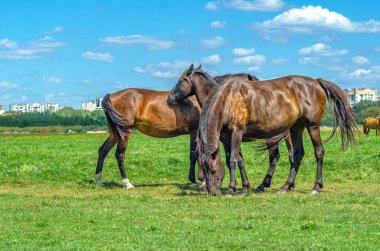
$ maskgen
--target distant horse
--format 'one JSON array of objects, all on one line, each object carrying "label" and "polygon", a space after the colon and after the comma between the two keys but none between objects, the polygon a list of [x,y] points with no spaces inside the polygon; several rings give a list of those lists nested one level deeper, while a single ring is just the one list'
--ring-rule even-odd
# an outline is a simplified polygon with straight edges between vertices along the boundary
[{"label": "distant horse", "polygon": [[378,130],[380,130],[380,117],[377,117],[375,118],[370,117],[363,120],[363,131],[366,135],[367,137],[371,129],[375,129],[376,135],[377,138],[378,134]]},{"label": "distant horse", "polygon": [[117,143],[116,157],[121,175],[123,187],[127,188],[134,188],[127,176],[124,164],[124,158],[130,134],[134,128],[147,135],[158,138],[165,138],[174,137],[179,135],[190,134],[190,162],[189,179],[192,183],[192,186],[197,186],[195,179],[195,165],[197,160],[196,153],[196,139],[201,109],[194,97],[190,97],[176,107],[169,106],[167,102],[169,91],[157,91],[142,89],[130,88],[111,94],[107,94],[102,101],[102,106],[106,116],[110,133],[107,139],[99,149],[95,178],[97,185],[102,185],[101,179],[104,160],[107,155],[113,146]]},{"label": "distant horse", "polygon": [[300,76],[287,76],[258,83],[238,78],[231,78],[209,97],[202,109],[198,134],[198,148],[199,164],[205,173],[208,192],[214,195],[219,195],[224,175],[224,168],[220,159],[219,140],[220,134],[226,134],[231,140],[230,164],[231,176],[228,193],[232,194],[236,187],[235,178],[235,172],[240,146],[243,136],[255,138],[269,138],[290,131],[294,149],[294,158],[291,162],[291,168],[289,178],[279,191],[287,192],[293,184],[301,161],[304,155],[302,133],[306,127],[313,143],[317,165],[316,181],[311,193],[315,194],[319,193],[323,186],[322,177],[322,167],[324,152],[320,136],[320,126],[327,98],[333,108],[335,122],[332,133],[327,140],[331,139],[338,127],[340,128],[342,150],[346,148],[349,143],[355,144],[354,134],[358,131],[355,124],[352,110],[343,91],[337,85],[322,79],[316,79]]},{"label": "distant horse", "polygon": [[[241,77],[244,79],[248,79],[252,81],[259,81],[256,77],[245,74],[231,74],[220,76],[212,77],[207,73],[202,70],[200,65],[197,69],[193,70],[193,64],[186,71],[182,73],[178,80],[177,85],[172,90],[168,98],[168,102],[175,105],[177,104],[186,98],[193,95],[197,98],[199,105],[202,107],[213,91],[224,83],[225,80],[232,77]],[[280,153],[277,144],[275,146],[269,149],[269,167],[267,173],[262,183],[253,191],[258,192],[263,192],[265,187],[270,187],[272,178],[278,161],[280,157]],[[230,163],[230,142],[225,138],[221,137],[221,140],[224,146],[226,158],[226,162],[229,167]],[[247,177],[242,175],[243,182],[243,190],[249,188],[249,180],[245,178]],[[290,153],[292,156],[292,146],[290,137],[287,137],[287,145]],[[242,155],[240,152],[238,163],[239,168],[244,164]],[[243,141],[252,141],[256,139],[244,138]]]}]

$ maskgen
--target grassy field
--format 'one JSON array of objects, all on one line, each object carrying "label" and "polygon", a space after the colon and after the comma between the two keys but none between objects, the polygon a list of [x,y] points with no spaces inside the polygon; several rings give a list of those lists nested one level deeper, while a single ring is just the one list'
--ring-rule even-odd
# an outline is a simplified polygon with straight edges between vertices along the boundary
[{"label": "grassy field", "polygon": [[[140,250],[218,250],[319,250],[323,249],[346,250],[380,250],[380,140],[371,135],[368,139],[359,140],[357,149],[341,152],[338,140],[334,139],[325,145],[324,178],[325,187],[321,195],[311,196],[309,192],[314,183],[316,170],[313,150],[308,135],[304,135],[306,151],[296,182],[296,190],[282,196],[275,193],[287,178],[289,167],[285,145],[281,144],[281,158],[271,188],[263,194],[251,194],[232,198],[212,197],[190,189],[187,179],[188,167],[188,136],[166,139],[155,139],[135,133],[130,141],[126,161],[129,178],[136,188],[131,190],[122,189],[113,149],[106,160],[103,173],[104,187],[96,187],[92,179],[94,174],[98,148],[108,135],[0,136],[0,250],[32,250],[36,249],[69,250],[113,250],[117,249]],[[259,185],[267,169],[267,154],[257,154],[254,150],[254,143],[243,143],[243,152],[252,187]],[[329,132],[324,132],[323,138],[327,138]],[[225,177],[224,188],[228,185]]]}]

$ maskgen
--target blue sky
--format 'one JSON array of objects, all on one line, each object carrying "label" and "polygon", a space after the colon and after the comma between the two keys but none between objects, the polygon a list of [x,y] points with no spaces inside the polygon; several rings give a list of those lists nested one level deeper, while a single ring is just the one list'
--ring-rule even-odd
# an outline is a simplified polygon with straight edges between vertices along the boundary
[{"label": "blue sky", "polygon": [[359,1],[347,0],[343,1],[231,0],[209,1],[144,0],[134,1],[29,1],[5,0],[0,2],[0,102],[7,108],[10,103],[55,102],[63,106],[79,107],[81,102],[129,87],[168,90],[174,86],[178,77],[191,63],[200,64],[213,75],[229,73],[246,72],[265,79],[292,74],[321,77],[334,81],[343,88],[356,87],[380,87],[380,1],[373,0]]}]

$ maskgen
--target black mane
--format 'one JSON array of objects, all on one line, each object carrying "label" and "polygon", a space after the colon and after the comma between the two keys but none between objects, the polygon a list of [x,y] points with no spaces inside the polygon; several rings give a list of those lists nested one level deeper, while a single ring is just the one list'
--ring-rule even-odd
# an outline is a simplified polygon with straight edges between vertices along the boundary
[{"label": "black mane", "polygon": [[222,84],[228,79],[232,77],[245,77],[252,81],[252,80],[257,81],[259,81],[259,79],[255,76],[245,73],[227,74],[224,75],[211,77],[207,72],[201,71],[197,71],[193,73],[201,76],[208,82],[206,83],[212,86],[218,86]]}]

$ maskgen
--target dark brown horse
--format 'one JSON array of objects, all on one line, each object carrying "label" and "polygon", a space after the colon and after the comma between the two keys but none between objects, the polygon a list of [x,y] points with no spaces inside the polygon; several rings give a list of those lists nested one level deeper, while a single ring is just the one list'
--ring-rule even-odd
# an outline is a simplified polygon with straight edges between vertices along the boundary
[{"label": "dark brown horse", "polygon": [[100,148],[96,170],[95,179],[97,184],[101,186],[101,179],[104,160],[108,153],[115,144],[117,144],[117,148],[115,156],[117,160],[124,188],[134,188],[128,179],[124,164],[124,158],[130,134],[133,128],[134,128],[147,135],[158,138],[165,138],[174,137],[179,135],[190,134],[190,163],[189,178],[193,186],[197,186],[195,179],[195,165],[197,160],[196,153],[196,140],[199,118],[201,110],[195,98],[191,97],[187,99],[179,105],[174,107],[168,105],[167,100],[169,93],[168,91],[157,91],[142,89],[130,88],[111,94],[106,95],[102,102],[102,106],[107,118],[110,135]]},{"label": "dark brown horse", "polygon": [[[179,77],[177,84],[173,89],[169,95],[168,102],[174,105],[190,96],[195,95],[201,108],[213,91],[221,85],[229,78],[234,77],[241,77],[244,79],[248,79],[251,81],[259,81],[256,77],[245,74],[231,74],[215,77],[211,77],[208,73],[203,71],[200,65],[197,69],[193,70],[193,64]],[[265,187],[270,187],[272,178],[278,161],[280,157],[280,153],[277,145],[269,148],[269,167],[266,175],[262,183],[253,191],[258,192],[263,192]],[[222,137],[221,140],[224,146],[227,166],[230,166],[230,141]],[[291,159],[292,157],[292,146],[290,137],[287,137],[287,144]],[[243,157],[240,152],[238,163],[239,168],[244,167]],[[244,185],[245,184],[249,185],[248,179],[245,180],[246,176],[242,175],[243,182],[243,189],[247,189]],[[256,139],[243,137],[243,141],[252,141]]]},{"label": "dark brown horse", "polygon": [[[231,78],[215,92],[211,96],[206,102],[202,110],[198,138],[199,164],[205,173],[208,191],[211,194],[216,195],[221,194],[220,190],[224,174],[224,168],[220,160],[220,154],[218,141],[221,134],[226,134],[231,140],[230,167],[232,176],[235,176],[235,172],[240,146],[243,136],[258,138],[269,138],[276,135],[285,134],[289,129],[294,147],[294,159],[291,164],[291,168],[288,180],[280,190],[285,192],[293,185],[299,166],[304,154],[302,138],[302,133],[306,127],[313,143],[317,165],[317,173],[315,185],[312,190],[312,194],[318,194],[323,186],[322,177],[322,167],[324,152],[320,136],[320,126],[327,98],[333,107],[335,122],[332,137],[338,126],[340,130],[343,150],[350,142],[355,144],[354,134],[358,131],[355,125],[352,110],[342,90],[331,82],[321,79],[316,79],[300,76],[287,76],[258,83],[237,78]],[[229,186],[229,194],[236,189],[235,179],[231,178]]]}]

